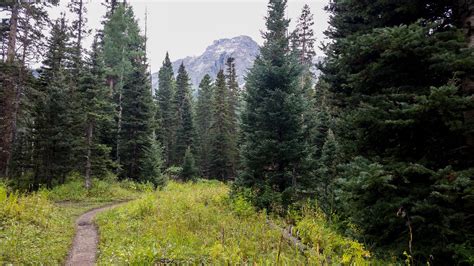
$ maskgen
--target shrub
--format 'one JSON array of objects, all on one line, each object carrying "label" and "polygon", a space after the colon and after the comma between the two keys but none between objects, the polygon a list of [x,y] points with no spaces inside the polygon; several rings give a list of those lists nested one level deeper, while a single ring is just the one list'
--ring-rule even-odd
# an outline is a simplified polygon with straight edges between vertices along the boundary
[{"label": "shrub", "polygon": [[368,258],[370,258],[370,253],[365,249],[363,245],[356,241],[338,234],[336,229],[330,226],[324,213],[318,208],[310,206],[305,206],[301,214],[301,218],[297,221],[295,226],[302,241],[302,242],[312,248],[305,253],[311,264],[318,265],[332,264],[337,265],[359,265],[368,263]]}]

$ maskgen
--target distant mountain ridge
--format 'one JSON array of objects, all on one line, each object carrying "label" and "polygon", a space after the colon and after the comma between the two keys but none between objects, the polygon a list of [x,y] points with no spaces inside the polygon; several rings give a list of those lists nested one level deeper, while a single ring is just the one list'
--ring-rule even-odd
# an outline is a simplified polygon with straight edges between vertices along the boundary
[{"label": "distant mountain ridge", "polygon": [[[245,84],[245,78],[248,71],[253,65],[255,58],[260,54],[260,46],[249,36],[242,35],[232,38],[227,38],[216,40],[210,45],[206,49],[203,54],[196,56],[189,56],[172,62],[174,72],[176,76],[181,63],[184,63],[192,84],[193,91],[196,91],[202,78],[208,73],[214,80],[220,69],[225,69],[225,65],[227,58],[231,57],[235,58],[235,62],[237,78],[240,88]],[[158,89],[158,72],[152,73],[152,85],[154,89]],[[314,66],[311,69],[317,79],[321,72]],[[322,61],[324,57],[318,56],[313,59],[314,65]]]},{"label": "distant mountain ridge", "polygon": [[[176,74],[180,64],[184,63],[194,89],[197,88],[201,80],[205,74],[209,74],[214,80],[220,69],[225,69],[225,63],[228,58],[231,57],[235,58],[235,64],[236,68],[237,80],[240,86],[245,85],[245,76],[249,68],[251,68],[256,57],[259,53],[259,46],[251,37],[242,35],[232,38],[227,38],[216,40],[209,46],[206,49],[203,54],[196,56],[189,56],[182,59],[179,59],[173,62],[173,68]],[[153,73],[152,76],[153,88],[157,89],[158,83],[158,73]]]}]

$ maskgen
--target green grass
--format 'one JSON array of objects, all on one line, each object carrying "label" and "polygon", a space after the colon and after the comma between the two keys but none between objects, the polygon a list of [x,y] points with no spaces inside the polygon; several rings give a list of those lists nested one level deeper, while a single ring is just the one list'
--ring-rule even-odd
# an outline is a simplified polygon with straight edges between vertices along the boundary
[{"label": "green grass", "polygon": [[1,264],[11,263],[16,265],[19,264],[57,264],[63,261],[66,255],[74,233],[74,226],[71,219],[70,212],[64,211],[57,207],[43,195],[39,194],[26,195],[12,194],[7,197],[3,187],[0,193],[0,224],[0,260]]},{"label": "green grass", "polygon": [[[182,263],[227,264],[256,263],[260,265],[275,264],[278,259],[279,264],[291,265],[321,262],[316,256],[336,255],[334,247],[331,254],[315,254],[309,251],[303,254],[282,238],[280,230],[270,227],[265,213],[257,212],[241,197],[231,200],[228,195],[228,187],[220,182],[200,181],[196,183],[178,183],[172,182],[162,191],[148,194],[143,198],[98,215],[97,220],[101,236],[99,246],[100,252],[98,263],[102,265],[115,264],[128,264],[139,265],[166,262]],[[360,244],[339,237],[337,248],[352,248],[347,256],[337,261],[355,261],[352,255],[354,250],[361,253],[356,262],[361,262],[367,253]],[[307,244],[312,240],[317,241],[316,236],[308,233],[313,223],[305,219],[307,225],[305,233]]]},{"label": "green grass", "polygon": [[67,183],[50,190],[43,189],[38,192],[27,194],[22,194],[15,192],[7,193],[7,188],[0,184],[0,264],[10,264],[19,265],[30,264],[57,265],[63,263],[66,258],[73,239],[75,227],[74,222],[79,215],[90,209],[104,205],[109,202],[137,198],[143,191],[151,189],[147,186],[140,185],[130,182],[102,181],[94,180],[92,189],[88,192],[83,187],[82,181],[77,178]]},{"label": "green grass", "polygon": [[144,192],[153,190],[152,184],[139,184],[129,180],[119,181],[115,180],[112,176],[104,180],[94,179],[92,187],[88,191],[84,186],[84,182],[80,175],[72,175],[66,184],[57,186],[50,190],[43,190],[42,192],[46,194],[49,199],[56,202],[72,201],[73,202],[107,202],[128,200],[137,198]]},{"label": "green grass", "polygon": [[[361,244],[342,236],[329,226],[321,213],[310,208],[301,213],[296,220],[296,227],[300,233],[301,241],[310,248],[303,253],[281,237],[281,231],[270,226],[267,222],[269,218],[265,212],[258,212],[241,196],[229,198],[229,187],[217,181],[200,181],[196,183],[180,183],[172,182],[161,191],[153,192],[150,186],[111,180],[94,180],[92,189],[88,191],[83,188],[81,179],[75,178],[64,185],[30,194],[7,193],[7,188],[0,184],[0,264],[24,265],[29,264],[56,265],[64,263],[74,236],[74,220],[85,211],[111,202],[139,198],[131,202],[101,214],[97,218],[101,237],[99,245],[99,264],[130,264],[139,265],[166,262],[200,264],[248,264],[255,263],[259,265],[280,264],[285,265],[354,264],[358,265],[367,264],[370,255]],[[283,219],[273,218],[274,223],[284,226]]]}]

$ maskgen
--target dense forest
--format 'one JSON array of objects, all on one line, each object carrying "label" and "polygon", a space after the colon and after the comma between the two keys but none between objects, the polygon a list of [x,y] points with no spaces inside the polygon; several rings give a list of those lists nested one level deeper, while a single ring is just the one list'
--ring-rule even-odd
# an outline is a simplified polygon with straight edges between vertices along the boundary
[{"label": "dense forest", "polygon": [[[325,9],[330,14],[329,27],[324,34],[330,41],[323,45],[324,59],[315,66],[316,44],[312,26],[318,22],[306,4],[292,29],[286,14],[287,0],[269,0],[260,54],[248,71],[245,86],[238,87],[234,58],[229,57],[215,79],[205,75],[194,94],[184,63],[174,72],[169,53],[162,61],[157,90],[152,89],[147,51],[147,34],[141,30],[132,7],[124,1],[107,1],[101,29],[90,29],[87,23],[87,1],[77,0],[67,4],[74,17],[62,15],[58,20],[50,20],[47,10],[58,1],[40,2],[7,1],[0,4],[9,17],[1,24],[2,59],[0,63],[0,177],[10,190],[31,193],[43,189],[53,189],[68,182],[70,175],[80,176],[86,190],[94,188],[93,180],[107,179],[112,175],[118,179],[150,184],[157,190],[163,189],[171,179],[181,182],[195,182],[199,179],[215,179],[228,184],[230,198],[247,202],[254,208],[288,220],[290,224],[311,205],[317,209],[328,225],[343,236],[360,242],[377,258],[414,264],[445,265],[474,263],[474,33],[474,4],[468,0],[375,0],[371,1],[331,0]],[[84,39],[93,35],[92,47],[84,47]],[[42,61],[40,69],[31,69],[31,64]],[[291,262],[290,247],[284,253]],[[317,254],[324,251],[317,243]],[[314,67],[322,72],[315,76]]]}]

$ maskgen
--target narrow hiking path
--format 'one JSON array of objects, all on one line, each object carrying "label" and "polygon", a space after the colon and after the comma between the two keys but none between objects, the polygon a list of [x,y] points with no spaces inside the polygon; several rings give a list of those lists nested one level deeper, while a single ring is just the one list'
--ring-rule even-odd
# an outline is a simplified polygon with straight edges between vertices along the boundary
[{"label": "narrow hiking path", "polygon": [[66,263],[67,266],[78,265],[94,265],[96,260],[98,240],[98,232],[97,227],[94,221],[95,216],[99,213],[126,203],[126,202],[118,202],[90,210],[81,215],[76,221],[76,231],[72,246],[69,253]]}]

